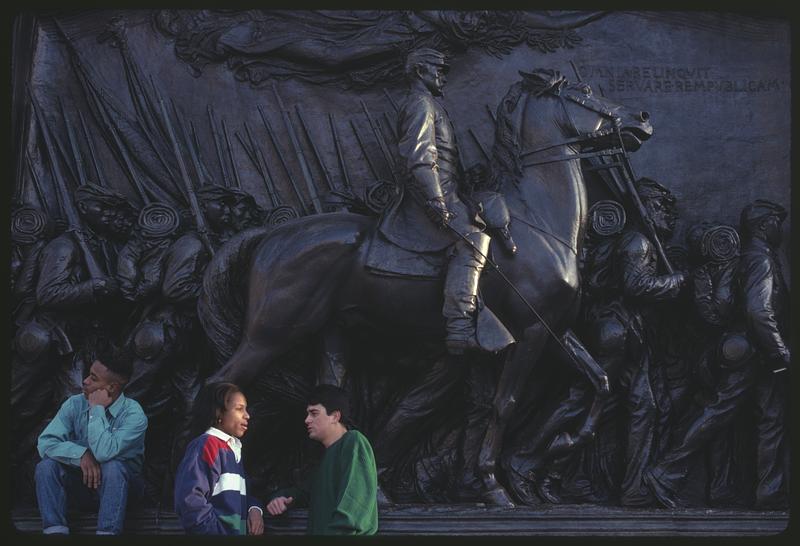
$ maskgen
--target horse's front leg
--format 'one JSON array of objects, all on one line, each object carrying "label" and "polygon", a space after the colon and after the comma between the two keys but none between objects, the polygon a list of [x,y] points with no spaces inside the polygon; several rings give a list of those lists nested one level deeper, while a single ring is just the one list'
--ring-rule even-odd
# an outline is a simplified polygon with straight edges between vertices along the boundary
[{"label": "horse's front leg", "polygon": [[521,390],[534,363],[539,359],[547,340],[548,332],[541,323],[537,323],[525,330],[522,338],[514,348],[505,363],[499,379],[493,405],[494,409],[484,437],[479,458],[479,469],[485,488],[485,499],[492,504],[514,507],[514,504],[509,495],[496,479],[496,463],[502,447],[502,441],[508,421],[518,402]]}]

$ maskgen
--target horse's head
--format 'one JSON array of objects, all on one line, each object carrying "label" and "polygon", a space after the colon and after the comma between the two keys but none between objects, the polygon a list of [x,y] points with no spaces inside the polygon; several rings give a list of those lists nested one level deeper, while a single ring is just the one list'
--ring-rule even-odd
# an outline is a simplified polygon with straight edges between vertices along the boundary
[{"label": "horse's head", "polygon": [[[653,129],[648,112],[640,109],[633,109],[617,104],[602,96],[597,96],[589,84],[582,82],[577,83],[567,83],[561,91],[561,96],[567,101],[566,116],[572,119],[573,128],[579,133],[575,136],[587,136],[579,142],[584,148],[603,149],[619,146],[619,137],[616,133],[615,126],[619,128],[626,150],[635,152],[643,142],[652,136]],[[600,119],[596,119],[599,113]]]},{"label": "horse's head", "polygon": [[[590,85],[583,82],[571,83],[556,70],[536,70],[530,73],[519,71],[523,78],[519,90],[527,92],[532,100],[528,102],[528,107],[536,109],[525,119],[529,137],[527,144],[529,149],[544,143],[554,145],[562,142],[596,150],[618,147],[620,135],[628,152],[638,149],[644,141],[651,136],[653,130],[648,112],[638,109],[632,109],[612,102],[605,97],[596,95]],[[559,128],[561,135],[553,134],[553,128]]]}]

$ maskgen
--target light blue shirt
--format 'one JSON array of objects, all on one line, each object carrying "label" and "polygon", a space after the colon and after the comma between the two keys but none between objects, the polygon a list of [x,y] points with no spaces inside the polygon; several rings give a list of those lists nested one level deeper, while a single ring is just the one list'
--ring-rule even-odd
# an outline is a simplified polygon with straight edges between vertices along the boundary
[{"label": "light blue shirt", "polygon": [[140,405],[134,400],[121,395],[107,408],[97,404],[91,408],[84,394],[77,394],[70,397],[64,402],[56,415],[40,435],[38,441],[38,453],[43,458],[47,457],[72,466],[79,466],[81,457],[89,448],[99,464],[115,459],[129,463],[132,470],[141,471],[144,457],[144,442],[147,425],[147,419]]}]

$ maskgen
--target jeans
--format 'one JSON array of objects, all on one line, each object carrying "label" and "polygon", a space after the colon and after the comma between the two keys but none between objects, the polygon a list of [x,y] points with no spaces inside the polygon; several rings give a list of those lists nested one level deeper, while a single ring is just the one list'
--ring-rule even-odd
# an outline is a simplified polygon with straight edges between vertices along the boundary
[{"label": "jeans", "polygon": [[142,498],[144,483],[139,472],[135,472],[124,462],[113,460],[101,464],[101,480],[97,489],[91,489],[83,484],[81,468],[65,464],[46,457],[37,465],[35,473],[36,492],[44,534],[69,533],[66,517],[68,499],[71,508],[98,511],[97,534],[120,534],[124,523],[129,492],[132,498]]}]

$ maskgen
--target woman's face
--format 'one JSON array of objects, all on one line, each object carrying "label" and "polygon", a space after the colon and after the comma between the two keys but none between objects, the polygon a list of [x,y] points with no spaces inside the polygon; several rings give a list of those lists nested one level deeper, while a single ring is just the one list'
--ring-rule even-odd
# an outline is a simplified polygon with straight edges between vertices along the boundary
[{"label": "woman's face", "polygon": [[243,437],[246,432],[248,427],[249,415],[247,412],[247,404],[246,399],[241,392],[237,392],[230,395],[226,402],[226,410],[218,417],[222,420],[217,424],[219,429],[228,434],[237,438]]}]

